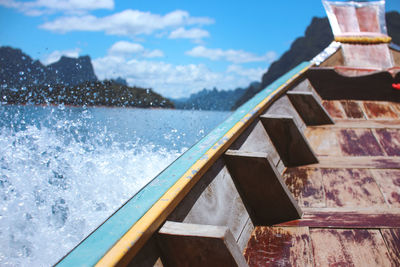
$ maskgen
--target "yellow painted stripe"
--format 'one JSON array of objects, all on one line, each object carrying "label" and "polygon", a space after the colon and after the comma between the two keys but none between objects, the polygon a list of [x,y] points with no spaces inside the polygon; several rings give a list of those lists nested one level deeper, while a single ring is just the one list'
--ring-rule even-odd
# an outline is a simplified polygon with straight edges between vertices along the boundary
[{"label": "yellow painted stripe", "polygon": [[197,182],[207,170],[226,149],[233,141],[234,137],[238,136],[245,128],[249,124],[267,108],[270,101],[280,96],[284,91],[283,89],[298,78],[302,74],[312,66],[309,65],[303,69],[279,87],[257,105],[227,132],[221,139],[216,142],[214,146],[207,151],[202,158],[195,162],[175,184],[140,218],[130,229],[99,261],[95,266],[123,266],[128,264],[129,262],[143,246],[151,236],[159,227],[173,210]]}]

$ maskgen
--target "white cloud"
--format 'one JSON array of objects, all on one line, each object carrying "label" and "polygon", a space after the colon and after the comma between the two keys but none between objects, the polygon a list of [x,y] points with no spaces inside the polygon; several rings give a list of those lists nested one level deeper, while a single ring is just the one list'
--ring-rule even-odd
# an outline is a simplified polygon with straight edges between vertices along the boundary
[{"label": "white cloud", "polygon": [[199,40],[203,38],[208,37],[210,36],[209,32],[205,30],[197,28],[194,28],[187,30],[185,28],[181,27],[171,32],[169,36],[170,39],[176,39],[180,38],[189,39]]},{"label": "white cloud", "polygon": [[163,57],[164,55],[162,51],[157,49],[153,50],[149,50],[144,48],[141,44],[129,42],[127,41],[119,41],[115,43],[114,43],[108,51],[109,56],[110,55],[127,57],[131,56],[135,56],[144,57],[148,58]]},{"label": "white cloud", "polygon": [[240,65],[229,65],[226,72],[228,73],[232,73],[241,76],[246,77],[252,81],[255,81],[260,80],[261,77],[267,70],[263,68],[244,68]]},{"label": "white cloud", "polygon": [[148,58],[164,57],[164,53],[160,50],[158,49],[154,49],[156,50],[153,50],[145,52],[144,56]]},{"label": "white cloud", "polygon": [[91,10],[102,9],[108,9],[110,10],[114,8],[114,0],[40,0],[24,2],[20,1],[10,0],[0,0],[0,5],[6,7],[10,8],[14,8],[23,13],[27,15],[36,16],[58,12],[69,13],[83,13]]},{"label": "white cloud", "polygon": [[217,49],[210,49],[203,46],[198,46],[186,52],[187,55],[194,57],[202,57],[207,58],[211,60],[222,60],[235,63],[261,62],[264,61],[270,63],[277,58],[277,54],[272,51],[268,52],[264,55],[260,56],[241,50],[235,50],[231,49],[227,50]]},{"label": "white cloud", "polygon": [[177,28],[187,25],[201,25],[210,24],[214,22],[212,19],[205,17],[191,17],[188,12],[180,10],[176,10],[163,16],[162,15],[128,9],[121,12],[110,15],[111,16],[97,17],[92,15],[74,16],[65,16],[49,22],[40,25],[41,28],[55,32],[64,33],[74,31],[103,31],[107,34],[111,35],[128,36],[133,37],[137,35],[144,34],[148,35],[158,31]]},{"label": "white cloud", "polygon": [[112,45],[110,49],[109,48],[109,53],[114,54],[136,54],[144,51],[144,47],[142,45],[125,41],[119,41]]},{"label": "white cloud", "polygon": [[61,50],[63,51],[56,50],[51,53],[43,58],[42,60],[41,58],[41,62],[46,65],[53,63],[57,61],[62,57],[60,56],[65,56],[74,58],[78,58],[81,50],[78,48],[74,48],[76,49],[68,50]]},{"label": "white cloud", "polygon": [[246,69],[240,66],[235,65],[229,66],[227,70],[222,72],[214,72],[202,64],[175,65],[161,61],[156,61],[142,60],[135,58],[128,58],[109,53],[107,56],[93,60],[93,64],[95,72],[99,79],[108,79],[122,77],[131,85],[135,85],[148,88],[152,88],[157,92],[165,96],[175,98],[186,97],[205,88],[211,88],[216,87],[220,89],[231,89],[248,86],[252,82],[256,80],[260,80],[262,73],[266,70],[258,69]]}]

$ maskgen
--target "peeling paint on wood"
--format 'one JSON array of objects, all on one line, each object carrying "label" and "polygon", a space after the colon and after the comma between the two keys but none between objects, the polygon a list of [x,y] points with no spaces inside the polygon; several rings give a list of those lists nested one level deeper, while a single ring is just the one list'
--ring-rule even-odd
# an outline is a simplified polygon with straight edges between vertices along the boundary
[{"label": "peeling paint on wood", "polygon": [[327,207],[364,207],[379,206],[383,207],[386,205],[381,192],[370,172],[366,169],[321,169],[322,178],[325,190]]},{"label": "peeling paint on wood", "polygon": [[369,168],[367,169],[374,168],[387,168],[400,169],[400,158],[398,157],[373,156],[365,157],[355,157],[323,156],[319,156],[319,163],[307,165],[307,167],[333,168]]},{"label": "peeling paint on wood", "polygon": [[376,139],[370,130],[362,129],[343,129],[339,131],[339,143],[344,156],[383,156],[384,154]]},{"label": "peeling paint on wood", "polygon": [[347,117],[350,118],[358,119],[365,118],[364,115],[364,114],[361,108],[356,101],[340,101]]},{"label": "peeling paint on wood", "polygon": [[244,254],[249,266],[312,266],[312,259],[309,236],[309,231],[307,227],[300,227],[294,228],[290,227],[286,228],[278,227],[256,227],[249,240],[247,248],[245,250]]},{"label": "peeling paint on wood", "polygon": [[341,103],[338,101],[323,101],[322,104],[324,107],[333,118],[346,118],[346,116],[342,107]]},{"label": "peeling paint on wood", "polygon": [[400,130],[394,129],[376,129],[375,131],[377,138],[387,154],[390,156],[400,156]]},{"label": "peeling paint on wood", "polygon": [[303,219],[290,221],[283,223],[275,225],[276,226],[302,226],[326,228],[328,227],[345,228],[389,228],[400,227],[400,213],[378,213],[358,212],[354,211],[350,212],[337,212],[327,211],[311,212],[305,211],[302,218]]},{"label": "peeling paint on wood", "polygon": [[390,258],[389,254],[379,230],[373,230],[359,229],[353,230],[331,229],[310,229],[310,235],[314,256],[315,266],[391,266],[393,263]]},{"label": "peeling paint on wood", "polygon": [[364,109],[366,114],[369,119],[396,119],[399,117],[391,107],[388,102],[380,102],[376,101],[372,102],[368,101],[364,101],[363,104]]},{"label": "peeling paint on wood", "polygon": [[[365,128],[363,129],[369,128],[367,129],[381,128],[400,129],[400,120],[397,119],[393,120],[387,120],[371,119],[367,120],[357,119],[336,119],[334,125],[332,125],[328,126],[330,129],[335,128]],[[315,126],[313,127],[323,128],[327,128],[327,126],[319,126]]]},{"label": "peeling paint on wood", "polygon": [[391,256],[395,266],[400,266],[400,229],[396,228],[398,229],[381,229],[381,233],[386,243],[389,252]]},{"label": "peeling paint on wood", "polygon": [[310,145],[315,153],[320,156],[322,155],[325,156],[337,156],[341,155],[341,152],[336,132],[328,129],[329,128],[316,128],[312,127],[305,130],[305,135]]},{"label": "peeling paint on wood", "polygon": [[289,189],[300,206],[307,207],[326,207],[325,199],[324,190],[320,173],[319,169],[313,168],[288,168],[284,174],[285,182]]},{"label": "peeling paint on wood", "polygon": [[373,174],[375,179],[379,185],[383,194],[384,194],[385,198],[390,206],[393,207],[400,208],[400,170],[371,170],[372,174]]}]

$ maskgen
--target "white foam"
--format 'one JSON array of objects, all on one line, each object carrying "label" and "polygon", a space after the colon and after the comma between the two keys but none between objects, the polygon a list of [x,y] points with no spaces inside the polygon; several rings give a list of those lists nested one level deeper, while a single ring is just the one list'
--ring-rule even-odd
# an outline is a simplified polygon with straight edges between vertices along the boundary
[{"label": "white foam", "polygon": [[[127,200],[153,177],[182,153],[183,148],[173,150],[150,143],[139,145],[139,140],[123,143],[119,143],[114,140],[112,134],[107,132],[107,127],[100,127],[86,135],[82,133],[81,127],[91,118],[84,110],[76,120],[57,117],[57,121],[51,125],[22,123],[23,118],[14,124],[25,125],[19,128],[14,126],[0,128],[0,266],[48,266],[56,262]],[[9,118],[18,116],[8,114]]]}]

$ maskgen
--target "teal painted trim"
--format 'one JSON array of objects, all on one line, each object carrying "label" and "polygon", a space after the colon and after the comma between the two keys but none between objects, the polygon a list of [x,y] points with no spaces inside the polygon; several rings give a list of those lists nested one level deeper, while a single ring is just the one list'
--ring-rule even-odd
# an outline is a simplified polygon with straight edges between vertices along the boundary
[{"label": "teal painted trim", "polygon": [[311,64],[305,61],[274,82],[240,107],[226,120],[182,155],[148,184],[129,200],[97,229],[82,242],[63,259],[56,266],[94,266],[103,256],[152,206],[186,171],[212,147],[217,148],[220,140],[236,123],[243,119],[245,115],[249,114],[254,115],[256,111],[253,110],[258,104],[278,88],[303,69]]}]

